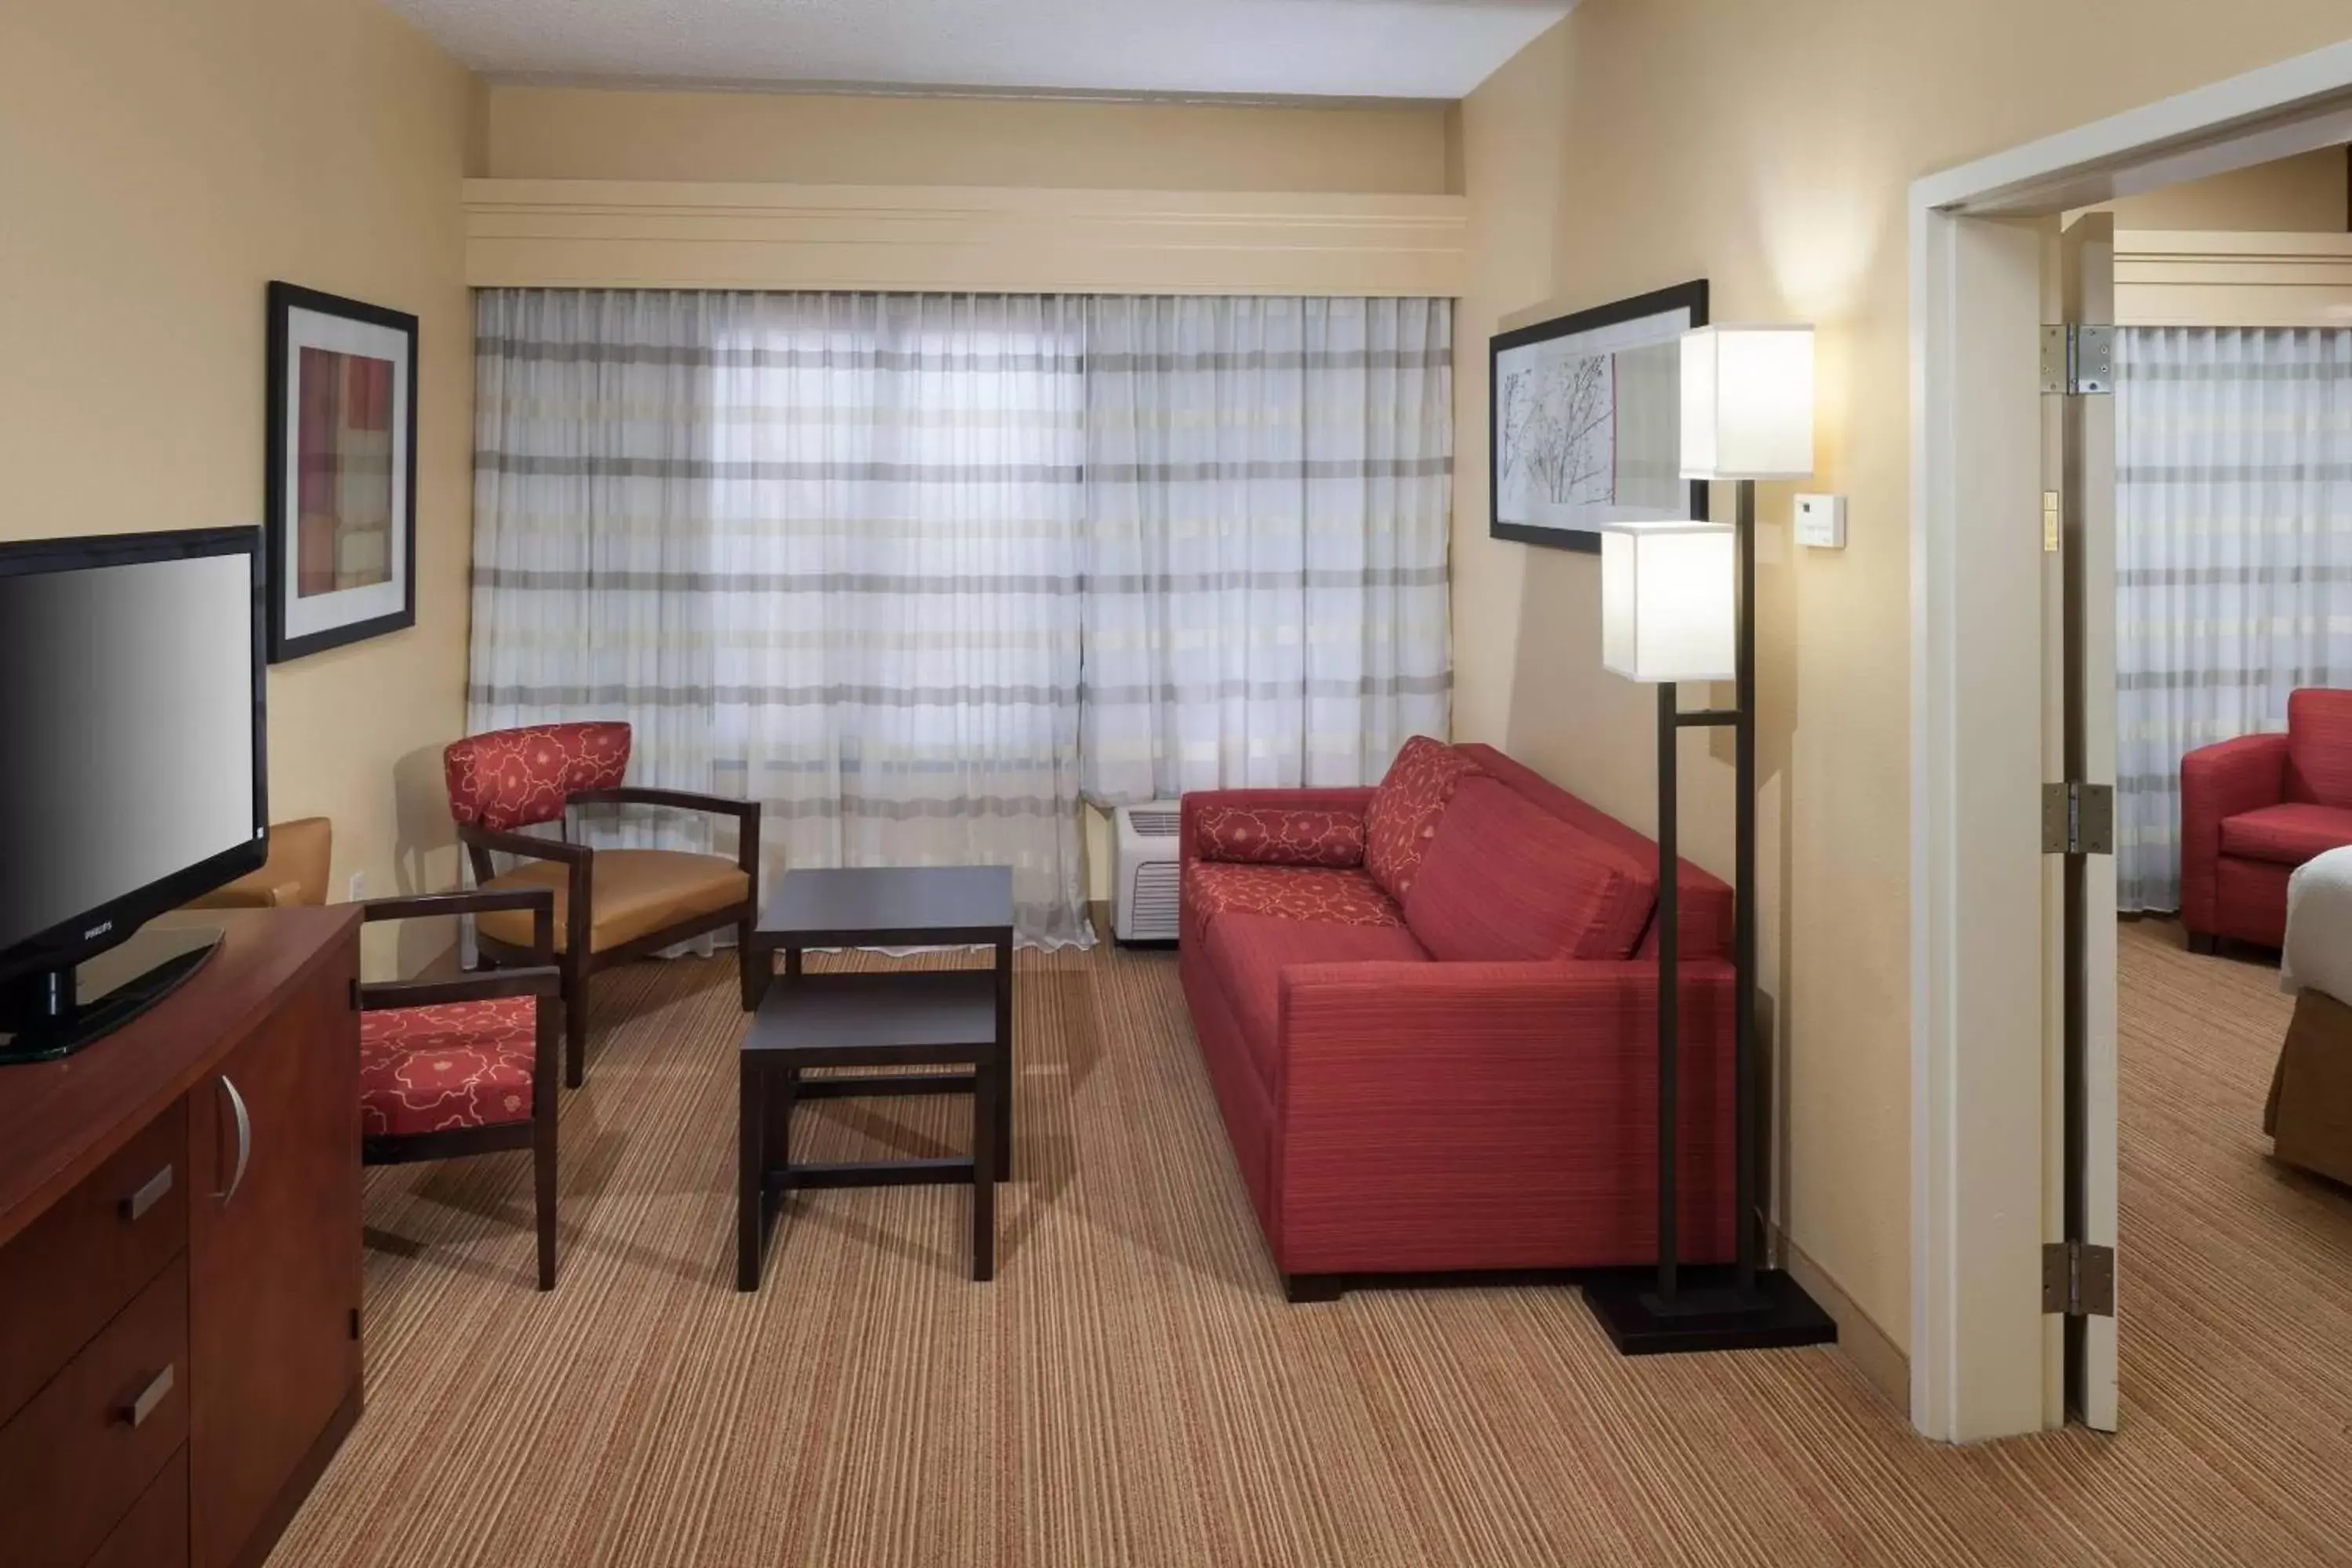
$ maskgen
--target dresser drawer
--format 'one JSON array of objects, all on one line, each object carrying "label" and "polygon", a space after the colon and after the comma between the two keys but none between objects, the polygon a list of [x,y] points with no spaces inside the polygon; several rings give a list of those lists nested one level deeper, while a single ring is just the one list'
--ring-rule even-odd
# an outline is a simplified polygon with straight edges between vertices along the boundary
[{"label": "dresser drawer", "polygon": [[189,1428],[187,1265],[184,1257],[177,1258],[0,1430],[0,1520],[7,1521],[6,1556],[10,1568],[79,1568],[123,1521],[185,1443]]},{"label": "dresser drawer", "polygon": [[187,1454],[184,1447],[168,1461],[163,1470],[109,1536],[84,1568],[186,1568],[190,1562],[190,1508]]},{"label": "dresser drawer", "polygon": [[0,1423],[7,1420],[112,1319],[185,1245],[188,1230],[185,1104],[178,1101],[0,1251]]}]

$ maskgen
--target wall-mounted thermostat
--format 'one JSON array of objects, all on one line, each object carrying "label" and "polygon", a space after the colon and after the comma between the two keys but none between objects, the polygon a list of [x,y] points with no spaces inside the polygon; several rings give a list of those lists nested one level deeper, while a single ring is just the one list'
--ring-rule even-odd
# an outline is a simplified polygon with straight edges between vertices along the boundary
[{"label": "wall-mounted thermostat", "polygon": [[1795,497],[1794,535],[1799,543],[1820,548],[1843,549],[1846,543],[1846,499],[1843,495],[1800,494]]}]

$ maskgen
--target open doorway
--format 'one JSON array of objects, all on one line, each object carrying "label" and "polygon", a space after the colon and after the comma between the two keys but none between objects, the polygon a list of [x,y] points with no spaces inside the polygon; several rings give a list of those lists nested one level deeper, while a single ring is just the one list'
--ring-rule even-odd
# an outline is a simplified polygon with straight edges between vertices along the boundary
[{"label": "open doorway", "polygon": [[[2097,474],[2098,445],[2074,446],[2072,475],[2049,477],[2044,336],[2056,302],[2094,332],[2062,335],[2056,346],[2064,403],[2112,392],[2117,279],[2129,276],[2126,214],[2065,215],[2342,146],[2352,129],[2352,47],[2336,47],[1919,182],[1914,188],[1915,451],[1915,1117],[1914,1421],[1929,1435],[1965,1439],[2053,1426],[2069,1415],[2113,1426],[2118,1325],[2128,1333],[2128,1292],[2103,1300],[2098,1272],[2117,1258],[2117,858],[2104,811],[2119,784],[2116,479]],[[2117,463],[2111,401],[2092,419],[2057,419],[2106,438],[2105,462]]]}]

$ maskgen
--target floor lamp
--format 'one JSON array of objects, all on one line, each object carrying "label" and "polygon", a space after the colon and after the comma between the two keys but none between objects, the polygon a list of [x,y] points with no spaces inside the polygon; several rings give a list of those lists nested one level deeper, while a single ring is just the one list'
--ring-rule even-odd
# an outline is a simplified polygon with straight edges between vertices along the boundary
[{"label": "floor lamp", "polygon": [[[1668,521],[1613,525],[1603,532],[1603,664],[1615,674],[1658,686],[1658,1260],[1655,1271],[1593,1283],[1585,1292],[1591,1309],[1622,1354],[1767,1348],[1832,1342],[1835,1323],[1785,1272],[1760,1268],[1757,1171],[1763,1095],[1757,1069],[1755,625],[1755,481],[1805,477],[1812,471],[1813,357],[1810,327],[1706,327],[1680,340],[1681,468],[1685,479],[1737,481],[1736,522]],[[1679,1260],[1678,1168],[1680,1042],[1676,740],[1685,728],[1731,728],[1736,754],[1734,1263],[1689,1267]],[[1678,705],[1676,682],[1727,680],[1735,684],[1734,707],[1685,711]]]}]

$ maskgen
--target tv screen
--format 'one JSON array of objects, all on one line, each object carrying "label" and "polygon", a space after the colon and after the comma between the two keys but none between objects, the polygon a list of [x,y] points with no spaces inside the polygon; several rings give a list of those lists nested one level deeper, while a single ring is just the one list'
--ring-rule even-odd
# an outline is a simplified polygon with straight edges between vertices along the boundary
[{"label": "tv screen", "polygon": [[129,935],[138,923],[259,863],[267,842],[260,743],[261,692],[254,530],[225,530],[0,547],[0,979],[28,967],[66,963]]}]

